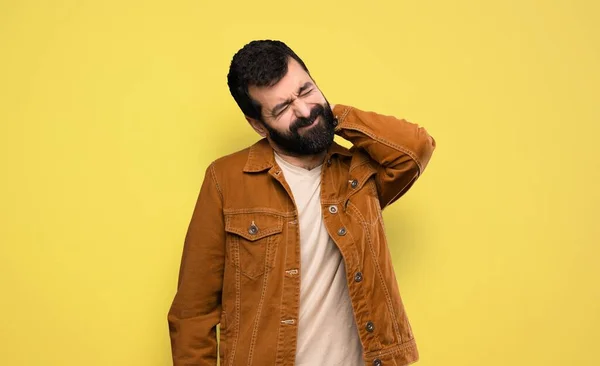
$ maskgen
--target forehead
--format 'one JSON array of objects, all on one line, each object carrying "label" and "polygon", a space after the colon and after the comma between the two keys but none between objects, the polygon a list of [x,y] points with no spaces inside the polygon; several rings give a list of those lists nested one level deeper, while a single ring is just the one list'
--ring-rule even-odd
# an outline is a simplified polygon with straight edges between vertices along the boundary
[{"label": "forehead", "polygon": [[299,88],[307,82],[312,82],[311,78],[298,62],[292,58],[290,58],[286,75],[275,85],[268,87],[261,87],[251,86],[248,90],[251,97],[259,102],[265,107],[270,107],[278,103],[286,100],[292,97],[297,93]]}]

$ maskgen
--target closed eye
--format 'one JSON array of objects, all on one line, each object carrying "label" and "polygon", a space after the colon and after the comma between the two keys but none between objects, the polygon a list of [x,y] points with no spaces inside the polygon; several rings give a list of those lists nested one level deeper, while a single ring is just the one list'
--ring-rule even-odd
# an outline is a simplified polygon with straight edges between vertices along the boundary
[{"label": "closed eye", "polygon": [[300,95],[302,97],[309,95],[314,89],[311,89],[307,91]]},{"label": "closed eye", "polygon": [[287,109],[289,106],[289,104],[279,109],[279,110],[274,116],[275,118],[279,118]]}]

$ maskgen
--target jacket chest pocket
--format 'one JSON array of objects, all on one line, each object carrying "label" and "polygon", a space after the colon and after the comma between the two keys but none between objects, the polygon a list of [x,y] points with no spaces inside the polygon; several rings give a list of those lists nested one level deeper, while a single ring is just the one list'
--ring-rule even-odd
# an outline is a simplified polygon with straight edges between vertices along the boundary
[{"label": "jacket chest pocket", "polygon": [[228,257],[232,264],[238,268],[245,275],[250,278],[256,278],[270,271],[274,266],[278,247],[281,241],[283,226],[283,217],[274,214],[258,213],[235,213],[231,214],[225,214],[225,229],[227,236]]},{"label": "jacket chest pocket", "polygon": [[350,214],[354,216],[363,224],[374,224],[382,222],[382,215],[377,188],[375,182],[377,171],[369,164],[364,164],[351,171],[350,176],[351,187],[346,197],[344,204]]}]

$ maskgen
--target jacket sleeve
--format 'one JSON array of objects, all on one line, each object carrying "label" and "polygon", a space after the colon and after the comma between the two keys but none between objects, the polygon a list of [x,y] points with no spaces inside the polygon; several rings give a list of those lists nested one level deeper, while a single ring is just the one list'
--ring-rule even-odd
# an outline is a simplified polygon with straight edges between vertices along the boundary
[{"label": "jacket sleeve", "polygon": [[382,209],[389,205],[405,194],[423,172],[429,161],[436,146],[436,142],[427,132],[424,128],[405,120],[372,112],[362,111],[354,107],[336,104],[333,111],[338,121],[336,128],[336,133],[353,144],[354,148],[363,149],[377,165],[377,171],[376,180],[380,203]]},{"label": "jacket sleeve", "polygon": [[209,365],[213,366],[217,364],[217,351],[216,326],[220,321],[222,285],[225,255],[224,248],[224,232],[222,196],[214,170],[213,164],[206,171],[202,185],[185,238],[178,279],[177,291],[168,313],[168,319],[173,361],[173,366],[194,365]]}]

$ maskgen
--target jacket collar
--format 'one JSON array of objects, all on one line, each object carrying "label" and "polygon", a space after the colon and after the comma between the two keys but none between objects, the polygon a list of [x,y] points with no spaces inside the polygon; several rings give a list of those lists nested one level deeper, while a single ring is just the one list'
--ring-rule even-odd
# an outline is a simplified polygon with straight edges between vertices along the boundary
[{"label": "jacket collar", "polygon": [[[249,154],[245,165],[243,171],[248,173],[264,171],[271,168],[275,165],[274,156],[274,152],[267,139],[263,138],[254,144],[249,148]],[[352,153],[347,149],[334,141],[328,150],[325,160],[327,160],[332,156],[336,154],[351,157]]]}]

